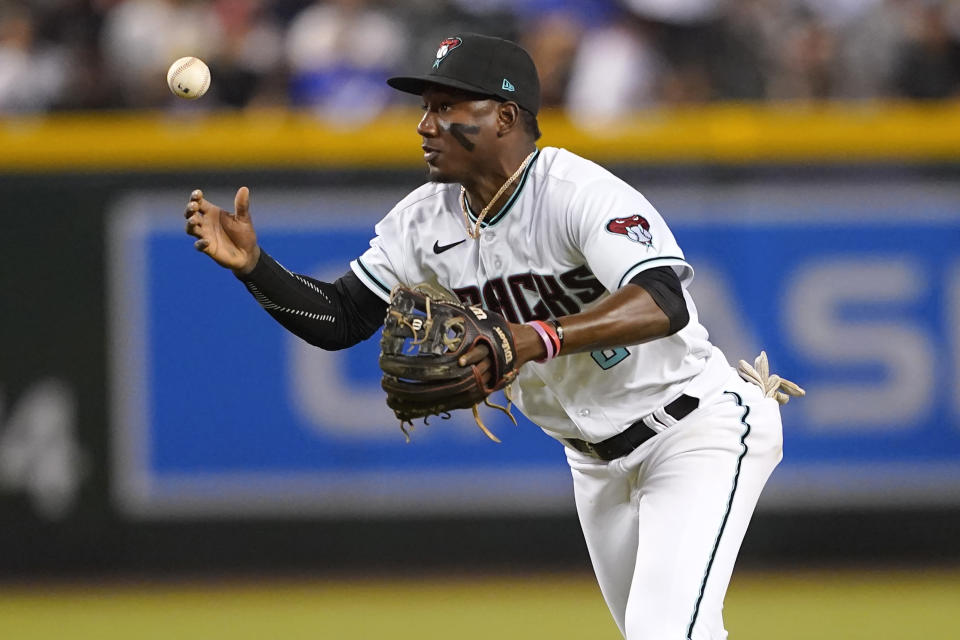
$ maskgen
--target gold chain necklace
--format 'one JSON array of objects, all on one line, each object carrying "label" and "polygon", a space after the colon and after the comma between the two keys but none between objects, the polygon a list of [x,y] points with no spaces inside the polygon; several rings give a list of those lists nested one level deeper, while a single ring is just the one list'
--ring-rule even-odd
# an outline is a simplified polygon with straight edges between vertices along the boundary
[{"label": "gold chain necklace", "polygon": [[489,211],[493,204],[497,202],[509,186],[513,184],[522,173],[537,151],[533,151],[523,161],[512,176],[507,179],[495,195],[482,210],[478,216],[475,226],[471,227],[470,221],[467,212],[466,188],[461,185],[460,201],[461,203],[461,210],[466,224],[468,236],[473,239],[478,239],[480,236],[480,230],[482,221]]}]

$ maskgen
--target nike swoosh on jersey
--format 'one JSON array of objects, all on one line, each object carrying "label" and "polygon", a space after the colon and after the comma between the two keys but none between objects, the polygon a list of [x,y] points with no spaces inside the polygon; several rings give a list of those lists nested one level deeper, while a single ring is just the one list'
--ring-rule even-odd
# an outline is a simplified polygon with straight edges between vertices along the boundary
[{"label": "nike swoosh on jersey", "polygon": [[466,239],[465,239],[449,244],[444,245],[440,245],[439,241],[435,241],[433,248],[434,254],[440,254],[466,241]]}]

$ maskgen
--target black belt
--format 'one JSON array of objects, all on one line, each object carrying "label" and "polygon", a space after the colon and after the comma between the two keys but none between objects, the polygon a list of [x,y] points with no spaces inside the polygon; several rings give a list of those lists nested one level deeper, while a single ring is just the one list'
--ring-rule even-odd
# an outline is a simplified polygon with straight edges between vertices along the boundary
[{"label": "black belt", "polygon": [[[607,461],[611,461],[626,455],[658,433],[649,427],[640,419],[635,422],[622,432],[598,443],[590,443],[583,440],[572,438],[564,438],[565,442],[575,449],[588,455]],[[673,401],[663,407],[664,411],[674,419],[679,422],[699,406],[699,399],[688,395],[683,394]]]}]

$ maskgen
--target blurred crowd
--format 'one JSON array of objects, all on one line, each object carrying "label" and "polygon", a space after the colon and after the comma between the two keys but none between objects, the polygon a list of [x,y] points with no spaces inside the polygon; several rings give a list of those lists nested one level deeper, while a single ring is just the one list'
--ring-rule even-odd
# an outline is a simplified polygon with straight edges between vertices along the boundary
[{"label": "blurred crowd", "polygon": [[[387,88],[383,79],[394,72],[427,71],[441,38],[465,30],[517,39],[532,53],[541,73],[545,107],[562,107],[582,118],[609,119],[643,106],[725,100],[743,101],[901,98],[934,99],[955,96],[960,88],[960,2],[949,0],[405,0],[33,0],[21,2],[0,0],[0,113],[123,108],[244,108],[254,106],[288,106],[313,110],[332,120],[348,122],[372,118],[391,102],[411,100]],[[209,96],[192,104],[173,98],[165,85],[165,70],[174,59],[193,54],[209,62],[214,79]]]}]

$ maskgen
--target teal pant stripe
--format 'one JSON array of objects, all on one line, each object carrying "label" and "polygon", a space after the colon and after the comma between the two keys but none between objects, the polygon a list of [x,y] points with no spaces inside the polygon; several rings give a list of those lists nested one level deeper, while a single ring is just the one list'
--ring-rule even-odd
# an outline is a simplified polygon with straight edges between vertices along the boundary
[{"label": "teal pant stripe", "polygon": [[741,422],[745,428],[739,442],[743,449],[737,461],[735,473],[725,512],[708,562],[688,628],[686,636],[688,640],[691,638],[712,566],[728,519],[738,484],[739,477],[742,466],[742,462],[748,451],[746,439],[752,429],[746,419],[750,412],[750,407],[744,405],[741,396],[735,392],[725,391],[724,393],[734,397],[738,406],[743,407],[744,411],[741,417]]}]

